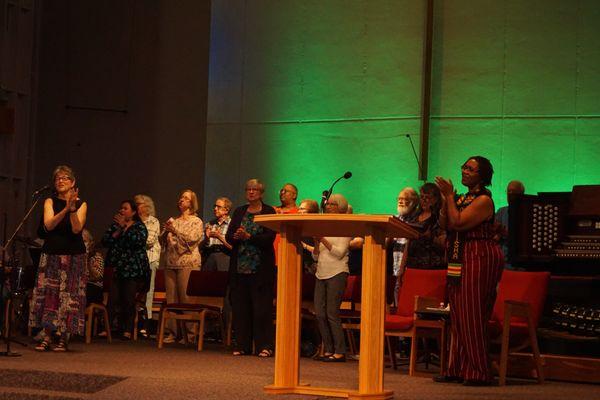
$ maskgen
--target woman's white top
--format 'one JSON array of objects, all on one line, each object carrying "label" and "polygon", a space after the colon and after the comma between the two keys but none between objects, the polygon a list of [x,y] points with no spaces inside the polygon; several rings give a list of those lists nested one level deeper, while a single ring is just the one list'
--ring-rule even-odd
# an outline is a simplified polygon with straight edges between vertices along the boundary
[{"label": "woman's white top", "polygon": [[316,277],[321,280],[328,279],[342,272],[349,272],[348,263],[349,245],[352,238],[350,237],[324,237],[331,245],[331,250],[328,250],[323,243],[319,243],[319,253],[318,257],[313,256],[317,262]]}]

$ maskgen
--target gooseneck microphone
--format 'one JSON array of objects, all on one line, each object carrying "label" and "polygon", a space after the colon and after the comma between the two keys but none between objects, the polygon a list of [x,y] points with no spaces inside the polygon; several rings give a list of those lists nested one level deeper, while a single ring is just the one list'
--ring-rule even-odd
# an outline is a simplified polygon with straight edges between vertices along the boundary
[{"label": "gooseneck microphone", "polygon": [[321,209],[323,210],[328,200],[332,193],[332,191],[335,185],[342,179],[348,179],[352,177],[352,173],[349,171],[347,171],[340,177],[337,180],[336,179],[328,190],[323,191],[321,202]]},{"label": "gooseneck microphone", "polygon": [[51,185],[46,185],[38,189],[32,193],[32,198],[33,198],[46,191],[50,189],[51,189]]},{"label": "gooseneck microphone", "polygon": [[418,157],[410,134],[406,134],[405,136],[409,139],[412,149],[415,159],[419,169],[419,176],[421,176],[422,169],[421,164]]}]

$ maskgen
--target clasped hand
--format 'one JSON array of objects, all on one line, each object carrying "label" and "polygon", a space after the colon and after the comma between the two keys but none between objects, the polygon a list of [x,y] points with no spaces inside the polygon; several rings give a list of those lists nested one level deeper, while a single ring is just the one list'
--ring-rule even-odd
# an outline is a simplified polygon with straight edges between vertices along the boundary
[{"label": "clasped hand", "polygon": [[239,227],[234,233],[233,235],[234,239],[239,240],[248,240],[251,236],[243,227]]},{"label": "clasped hand", "polygon": [[113,220],[118,226],[122,229],[126,226],[125,217],[119,213],[118,213],[114,215]]},{"label": "clasped hand", "polygon": [[69,211],[70,212],[74,212],[78,209],[77,208],[76,204],[79,197],[78,196],[78,192],[79,194],[78,188],[71,188],[67,194],[66,197],[66,206]]}]

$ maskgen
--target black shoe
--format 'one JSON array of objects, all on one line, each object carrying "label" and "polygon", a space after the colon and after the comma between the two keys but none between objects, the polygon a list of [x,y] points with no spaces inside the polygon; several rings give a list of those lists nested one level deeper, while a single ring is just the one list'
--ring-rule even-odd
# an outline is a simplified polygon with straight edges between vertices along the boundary
[{"label": "black shoe", "polygon": [[463,386],[490,386],[491,384],[492,383],[488,381],[476,380],[470,380],[468,379],[463,382]]},{"label": "black shoe", "polygon": [[463,383],[463,378],[459,377],[442,375],[437,375],[432,378],[434,382],[441,383]]}]

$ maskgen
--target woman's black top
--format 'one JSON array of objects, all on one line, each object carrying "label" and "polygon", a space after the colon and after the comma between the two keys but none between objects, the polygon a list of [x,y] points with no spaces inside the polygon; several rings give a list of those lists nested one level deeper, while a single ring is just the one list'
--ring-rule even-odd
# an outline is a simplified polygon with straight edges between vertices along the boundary
[{"label": "woman's black top", "polygon": [[[42,248],[42,253],[57,255],[68,255],[85,254],[86,251],[81,232],[79,233],[73,233],[69,213],[60,221],[55,228],[50,231],[46,229],[43,220],[43,216],[38,230],[38,234],[40,238],[44,239],[44,244]],[[52,199],[53,210],[56,215],[66,207],[66,201],[54,196]],[[78,200],[76,204],[77,210],[82,204],[83,200]]]}]

